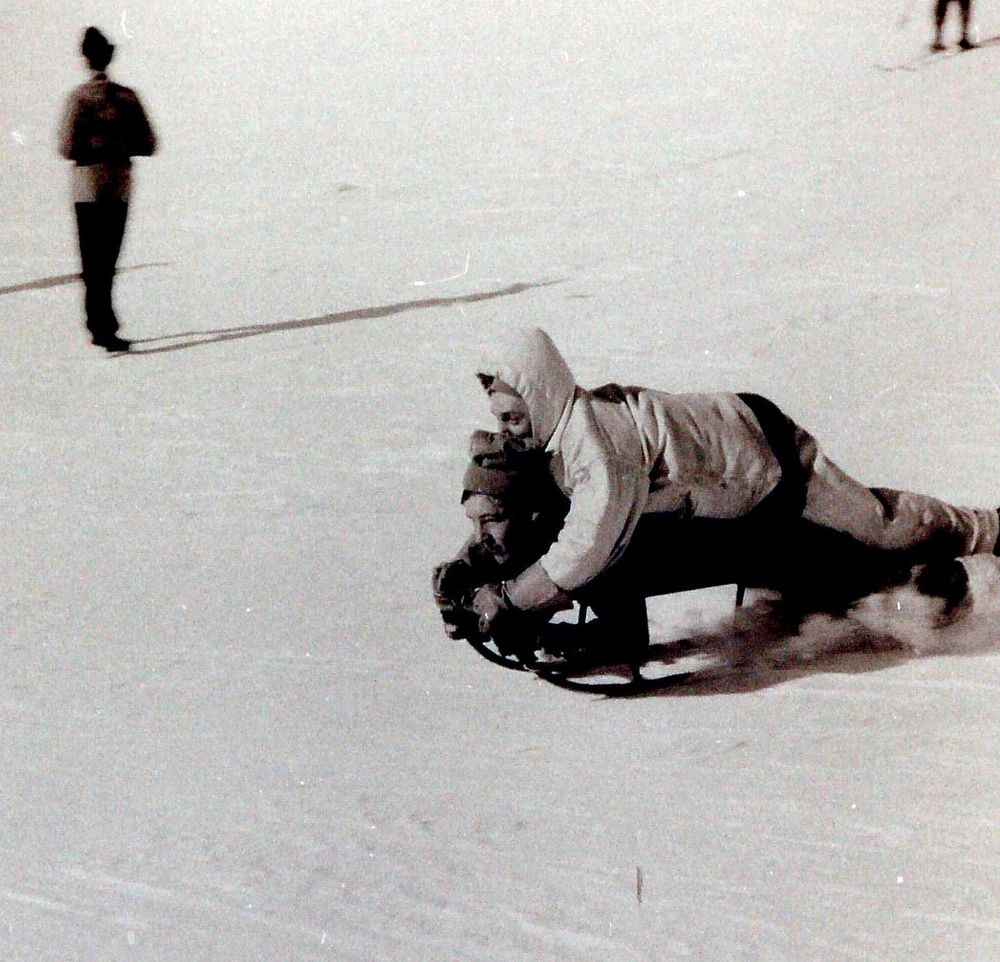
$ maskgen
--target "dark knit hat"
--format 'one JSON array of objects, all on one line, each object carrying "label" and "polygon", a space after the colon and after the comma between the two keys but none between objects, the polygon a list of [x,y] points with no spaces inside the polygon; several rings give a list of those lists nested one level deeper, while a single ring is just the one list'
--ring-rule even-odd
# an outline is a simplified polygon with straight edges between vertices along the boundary
[{"label": "dark knit hat", "polygon": [[91,26],[85,30],[81,46],[81,52],[94,69],[102,70],[110,63],[115,47],[98,28]]},{"label": "dark knit hat", "polygon": [[470,439],[471,461],[464,474],[462,502],[474,495],[484,495],[494,499],[510,509],[531,510],[539,498],[539,478],[543,468],[540,458],[541,452],[526,447],[522,444],[489,432],[476,431]]}]

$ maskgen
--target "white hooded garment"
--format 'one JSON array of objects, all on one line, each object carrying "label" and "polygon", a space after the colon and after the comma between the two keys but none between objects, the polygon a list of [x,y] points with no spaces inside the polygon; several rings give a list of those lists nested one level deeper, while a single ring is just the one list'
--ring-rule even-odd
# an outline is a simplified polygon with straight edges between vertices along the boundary
[{"label": "white hooded garment", "polygon": [[628,389],[621,401],[603,400],[578,387],[562,355],[544,331],[517,329],[480,368],[481,373],[504,380],[523,397],[529,412],[533,437],[551,453],[550,469],[557,484],[569,496],[571,507],[559,537],[539,563],[554,584],[570,592],[593,579],[622,554],[642,514],[650,512],[682,512],[690,516],[728,518],[746,514],[776,486],[781,469],[754,415],[734,393],[674,394],[646,389]]}]

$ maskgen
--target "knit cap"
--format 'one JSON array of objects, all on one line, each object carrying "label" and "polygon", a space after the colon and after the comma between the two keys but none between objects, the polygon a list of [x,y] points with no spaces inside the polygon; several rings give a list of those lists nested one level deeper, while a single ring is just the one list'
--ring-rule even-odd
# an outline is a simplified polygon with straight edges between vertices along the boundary
[{"label": "knit cap", "polygon": [[504,438],[497,434],[478,430],[470,439],[471,460],[466,470],[463,481],[462,504],[472,495],[486,495],[509,509],[531,510],[539,501],[539,479],[542,466],[540,459],[541,452],[526,446],[515,439]]}]

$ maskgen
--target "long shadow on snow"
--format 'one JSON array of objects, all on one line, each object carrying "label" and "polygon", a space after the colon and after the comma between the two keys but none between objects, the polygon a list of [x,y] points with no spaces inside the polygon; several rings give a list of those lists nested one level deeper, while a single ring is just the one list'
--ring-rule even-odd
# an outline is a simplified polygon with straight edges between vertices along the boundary
[{"label": "long shadow on snow", "polygon": [[[314,317],[257,325],[249,325],[210,330],[192,331],[143,339],[133,340],[130,355],[149,354],[188,349],[202,345],[269,334],[326,326],[350,321],[378,319],[410,311],[478,302],[516,295],[530,290],[561,283],[562,279],[527,283],[517,283],[498,290],[448,297],[429,298],[373,307],[356,309]],[[178,339],[189,339],[179,343],[147,348],[136,348],[135,345]]]},{"label": "long shadow on snow", "polygon": [[937,52],[926,50],[904,61],[893,63],[877,63],[873,66],[885,73],[906,72],[913,73],[925,68],[948,61],[956,60],[960,57],[965,58],[970,54],[1000,45],[1000,35],[993,35],[977,41],[976,46],[964,51],[957,47],[949,50]]},{"label": "long shadow on snow", "polygon": [[[43,289],[71,284],[81,281],[81,273],[73,273],[74,274],[57,275],[11,285],[0,287],[0,295],[4,295]],[[117,273],[122,273],[156,267],[170,266],[169,262],[148,262],[117,269]]]}]

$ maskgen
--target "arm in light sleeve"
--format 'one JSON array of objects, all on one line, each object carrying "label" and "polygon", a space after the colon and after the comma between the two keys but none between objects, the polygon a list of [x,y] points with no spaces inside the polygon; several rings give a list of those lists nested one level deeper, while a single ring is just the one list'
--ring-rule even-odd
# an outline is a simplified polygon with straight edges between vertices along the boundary
[{"label": "arm in light sleeve", "polygon": [[572,607],[572,597],[552,581],[540,562],[536,562],[511,581],[507,582],[505,588],[508,602],[519,610],[553,614],[558,611]]},{"label": "arm in light sleeve", "polygon": [[648,479],[635,477],[602,457],[594,457],[576,472],[576,482],[570,496],[570,508],[563,527],[556,541],[538,563],[508,583],[508,596],[515,606],[532,610],[549,606],[602,573],[615,558],[630,536],[641,514],[648,492]]}]

